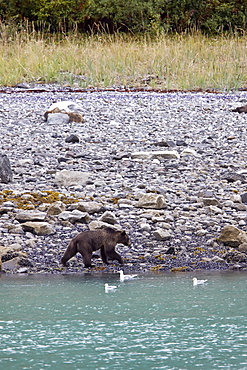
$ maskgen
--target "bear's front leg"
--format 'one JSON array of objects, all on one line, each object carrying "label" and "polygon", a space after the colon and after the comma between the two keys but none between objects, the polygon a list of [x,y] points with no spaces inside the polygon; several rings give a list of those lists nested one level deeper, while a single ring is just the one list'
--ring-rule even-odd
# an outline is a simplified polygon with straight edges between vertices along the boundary
[{"label": "bear's front leg", "polygon": [[84,264],[86,268],[93,267],[92,263],[91,265],[92,253],[88,252],[86,253],[83,254],[85,255],[82,255],[84,263]]},{"label": "bear's front leg", "polygon": [[104,247],[101,247],[100,253],[101,251],[101,256],[103,263],[108,264],[110,264],[108,262],[107,255],[106,255]]}]

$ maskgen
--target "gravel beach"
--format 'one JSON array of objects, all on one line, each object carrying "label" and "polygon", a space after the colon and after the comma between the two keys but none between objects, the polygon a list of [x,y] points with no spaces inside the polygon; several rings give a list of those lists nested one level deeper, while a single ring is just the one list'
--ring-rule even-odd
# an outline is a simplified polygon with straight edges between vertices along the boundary
[{"label": "gravel beach", "polygon": [[[12,172],[12,182],[0,182],[0,223],[2,271],[12,273],[70,273],[87,272],[80,254],[71,259],[67,268],[61,267],[60,260],[71,238],[81,231],[108,225],[125,230],[130,235],[131,247],[118,245],[117,249],[124,261],[124,271],[184,271],[230,269],[247,269],[247,250],[224,245],[217,240],[224,226],[231,225],[240,230],[247,232],[247,151],[246,130],[247,114],[232,112],[234,108],[247,104],[247,91],[224,93],[190,92],[175,92],[161,93],[149,91],[83,91],[51,85],[28,86],[0,89],[1,154],[9,159]],[[81,108],[82,122],[71,122],[58,115],[55,121],[50,117],[45,121],[44,115],[52,104],[59,101],[73,101]],[[105,266],[97,253],[92,260],[95,265],[92,271],[116,272],[122,268],[115,260]],[[73,175],[82,177],[73,182]],[[64,179],[66,173],[70,178]],[[36,229],[35,222],[40,229]]]}]

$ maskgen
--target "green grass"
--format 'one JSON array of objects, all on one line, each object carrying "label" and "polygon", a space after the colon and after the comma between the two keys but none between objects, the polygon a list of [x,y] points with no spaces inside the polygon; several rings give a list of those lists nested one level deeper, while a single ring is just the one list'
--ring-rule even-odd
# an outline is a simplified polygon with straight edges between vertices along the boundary
[{"label": "green grass", "polygon": [[135,37],[116,35],[81,36],[75,35],[61,37],[53,36],[47,37],[36,32],[16,32],[10,37],[6,30],[2,30],[0,38],[0,86],[12,86],[22,82],[39,82],[50,83],[55,82],[71,85],[77,84],[81,87],[110,87],[114,86],[137,87],[149,86],[150,88],[187,90],[200,89],[212,89],[223,91],[247,87],[247,60],[246,56],[247,44],[247,37],[230,36],[226,37],[222,36],[211,38],[200,34],[176,36],[161,35],[154,39],[146,37]]}]

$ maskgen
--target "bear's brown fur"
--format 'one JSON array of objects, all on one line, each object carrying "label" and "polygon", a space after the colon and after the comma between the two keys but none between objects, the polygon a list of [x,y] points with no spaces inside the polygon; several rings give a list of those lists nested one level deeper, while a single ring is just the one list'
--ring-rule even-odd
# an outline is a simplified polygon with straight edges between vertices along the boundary
[{"label": "bear's brown fur", "polygon": [[130,241],[128,236],[125,231],[115,230],[107,226],[107,228],[89,231],[85,231],[80,233],[71,240],[61,260],[61,262],[65,267],[68,260],[72,257],[78,252],[82,255],[85,267],[92,267],[91,262],[92,255],[93,251],[100,249],[101,253],[101,257],[104,263],[108,264],[108,260],[107,257],[117,260],[120,264],[124,264],[123,263],[121,256],[115,251],[115,247],[118,243],[126,245],[130,245]]}]

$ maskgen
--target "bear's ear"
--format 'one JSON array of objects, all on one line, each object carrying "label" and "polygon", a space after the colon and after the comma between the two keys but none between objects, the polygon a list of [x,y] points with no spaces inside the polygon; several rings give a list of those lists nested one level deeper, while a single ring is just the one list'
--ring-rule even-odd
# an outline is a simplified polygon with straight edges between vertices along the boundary
[{"label": "bear's ear", "polygon": [[121,235],[126,235],[126,231],[124,229],[121,233]]}]

